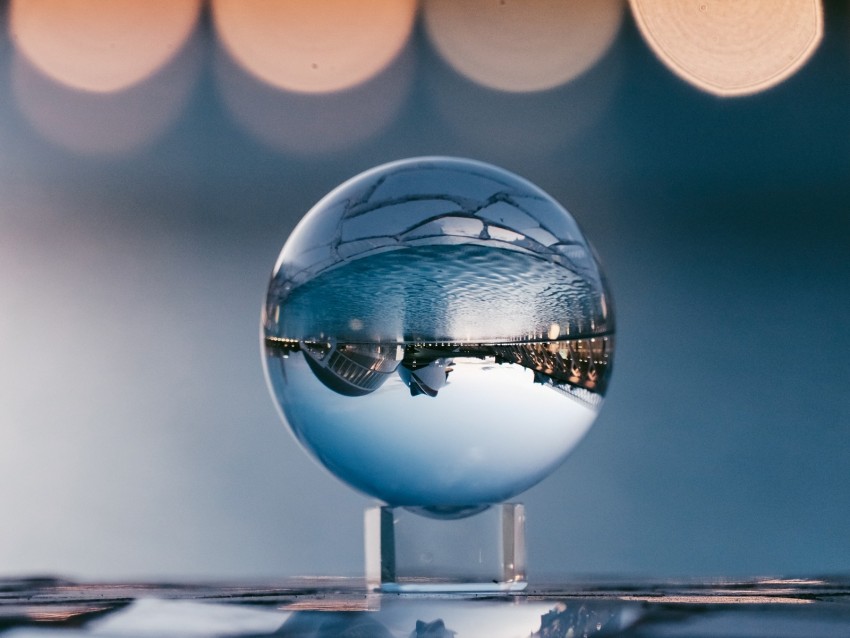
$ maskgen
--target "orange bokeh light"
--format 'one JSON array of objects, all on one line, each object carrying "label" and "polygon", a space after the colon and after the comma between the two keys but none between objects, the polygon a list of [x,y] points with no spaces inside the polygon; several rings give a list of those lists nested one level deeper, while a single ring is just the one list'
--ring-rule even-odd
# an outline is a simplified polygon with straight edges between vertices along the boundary
[{"label": "orange bokeh light", "polygon": [[484,86],[502,91],[523,92],[546,90],[567,83],[594,65],[614,41],[622,19],[624,4],[622,0],[500,0],[425,0],[424,18],[430,40],[441,55],[455,70],[469,79]]},{"label": "orange bokeh light", "polygon": [[408,48],[384,71],[367,82],[351,89],[334,93],[312,94],[282,91],[257,80],[248,74],[223,52],[217,53],[215,66],[218,91],[222,101],[235,121],[255,138],[270,147],[280,151],[308,155],[323,155],[355,146],[377,135],[394,120],[409,94],[412,81],[413,54]]},{"label": "orange bokeh light", "polygon": [[416,12],[416,0],[309,0],[213,0],[212,5],[215,24],[219,36],[229,54],[242,66],[261,80],[279,89],[307,93],[324,93],[348,89],[367,81],[386,68],[400,52],[410,36]]},{"label": "orange bokeh light", "polygon": [[193,30],[200,12],[200,0],[12,0],[10,7],[10,29],[16,46],[31,64],[53,80],[77,89],[103,93],[123,90],[148,78],[169,61],[186,41]]},{"label": "orange bokeh light", "polygon": [[661,61],[684,80],[701,89],[717,95],[730,96],[753,94],[781,83],[805,64],[819,45],[823,32],[823,10],[820,0],[630,0],[632,11],[644,38]]},{"label": "orange bokeh light", "polygon": [[197,38],[192,38],[176,57],[157,73],[145,81],[120,91],[103,93],[75,90],[52,80],[37,70],[27,58],[18,52],[13,56],[11,89],[19,112],[39,135],[54,144],[78,155],[122,155],[135,152],[156,141],[172,122],[178,118],[196,83],[202,60],[202,52]]}]

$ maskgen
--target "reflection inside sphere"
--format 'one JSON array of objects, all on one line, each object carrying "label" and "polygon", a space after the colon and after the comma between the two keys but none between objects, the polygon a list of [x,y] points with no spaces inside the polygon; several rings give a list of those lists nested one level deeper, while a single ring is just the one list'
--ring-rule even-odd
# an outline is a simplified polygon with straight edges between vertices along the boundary
[{"label": "reflection inside sphere", "polygon": [[459,366],[477,366],[483,371],[495,370],[494,366],[520,366],[532,372],[531,382],[551,387],[581,400],[594,407],[600,405],[607,381],[607,370],[613,345],[613,337],[604,336],[597,338],[551,341],[484,344],[444,343],[409,343],[404,346],[397,345],[358,343],[339,343],[334,340],[319,342],[306,342],[270,337],[265,340],[266,353],[276,358],[282,367],[293,353],[299,352],[314,375],[325,387],[343,396],[363,396],[374,392],[390,379],[397,377],[409,390],[411,397],[421,396],[436,397],[441,389],[448,384],[449,376]]},{"label": "reflection inside sphere", "polygon": [[446,513],[507,499],[541,481],[572,450],[595,419],[607,387],[613,356],[613,319],[605,283],[591,249],[568,212],[535,186],[501,169],[468,160],[426,158],[387,164],[345,183],[321,201],[292,233],[273,272],[263,316],[263,343],[267,373],[274,396],[296,437],[326,468],[351,485],[390,504],[425,508]]}]

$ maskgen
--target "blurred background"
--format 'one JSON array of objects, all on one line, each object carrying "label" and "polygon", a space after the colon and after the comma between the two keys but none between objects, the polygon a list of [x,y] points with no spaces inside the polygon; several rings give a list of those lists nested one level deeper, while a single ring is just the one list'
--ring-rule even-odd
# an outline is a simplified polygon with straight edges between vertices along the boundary
[{"label": "blurred background", "polygon": [[51,574],[83,579],[254,578],[362,573],[362,511],[371,502],[333,479],[303,452],[278,418],[265,386],[259,356],[258,320],[268,276],[289,231],[315,202],[344,179],[390,159],[433,154],[466,156],[494,163],[538,183],[574,214],[601,256],[617,304],[618,346],[609,397],[594,428],[560,470],[519,498],[527,507],[531,579],[585,574],[667,576],[806,575],[850,571],[850,114],[850,4],[809,0],[423,0],[264,0],[0,0],[0,576]]}]

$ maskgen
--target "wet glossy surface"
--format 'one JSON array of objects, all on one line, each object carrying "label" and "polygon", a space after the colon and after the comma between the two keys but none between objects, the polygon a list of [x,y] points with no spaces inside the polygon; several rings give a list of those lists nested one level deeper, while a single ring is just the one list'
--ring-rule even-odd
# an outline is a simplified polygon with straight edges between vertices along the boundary
[{"label": "wet glossy surface", "polygon": [[392,595],[367,592],[360,581],[336,579],[303,579],[271,584],[82,584],[50,579],[0,581],[0,629],[4,636],[25,637],[114,636],[348,636],[456,638],[486,638],[594,636],[767,636],[782,637],[847,635],[850,630],[850,585],[846,579],[765,579],[707,582],[590,581],[529,587],[527,593],[495,596],[425,595]]}]

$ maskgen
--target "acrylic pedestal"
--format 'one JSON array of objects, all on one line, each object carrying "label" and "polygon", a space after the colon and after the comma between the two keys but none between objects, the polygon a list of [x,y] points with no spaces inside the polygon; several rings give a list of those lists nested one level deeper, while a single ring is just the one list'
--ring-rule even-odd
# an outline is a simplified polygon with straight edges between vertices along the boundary
[{"label": "acrylic pedestal", "polygon": [[436,517],[420,510],[386,506],[370,508],[365,512],[366,572],[369,589],[390,592],[503,592],[520,591],[526,588],[525,523],[524,507],[520,504],[505,503],[492,505],[472,515],[454,518]]}]

